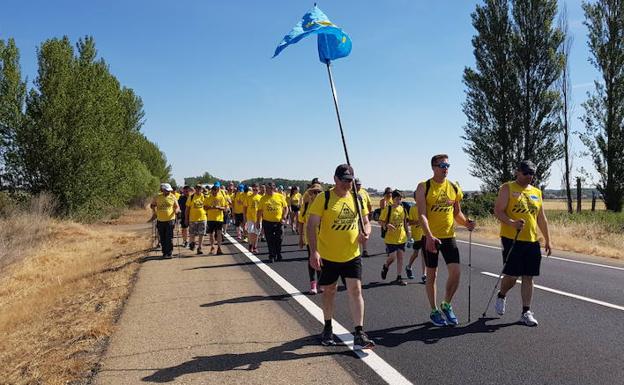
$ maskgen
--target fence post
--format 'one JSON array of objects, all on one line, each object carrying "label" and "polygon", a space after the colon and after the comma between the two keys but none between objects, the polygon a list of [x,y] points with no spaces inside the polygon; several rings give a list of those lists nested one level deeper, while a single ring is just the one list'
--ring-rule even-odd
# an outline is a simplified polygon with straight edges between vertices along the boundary
[{"label": "fence post", "polygon": [[579,213],[581,212],[581,201],[582,197],[581,182],[581,178],[579,177],[576,178],[577,190],[577,203],[576,212]]},{"label": "fence post", "polygon": [[594,191],[592,191],[592,200],[591,211],[593,212],[595,211],[596,201],[596,195]]}]

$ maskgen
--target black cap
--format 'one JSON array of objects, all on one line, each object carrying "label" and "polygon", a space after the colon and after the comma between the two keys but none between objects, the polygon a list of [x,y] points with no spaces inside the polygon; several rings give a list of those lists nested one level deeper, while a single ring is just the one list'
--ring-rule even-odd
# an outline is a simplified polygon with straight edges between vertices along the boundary
[{"label": "black cap", "polygon": [[314,177],[316,178],[313,178],[310,184],[313,184],[320,183],[318,177]]},{"label": "black cap", "polygon": [[342,164],[338,166],[337,167],[334,174],[338,179],[345,181],[350,181],[354,179],[354,175],[352,167],[346,164]]},{"label": "black cap", "polygon": [[537,168],[533,162],[529,160],[522,160],[518,165],[518,170],[524,172],[528,172],[535,173]]},{"label": "black cap", "polygon": [[355,178],[355,184],[357,185],[361,185],[361,182],[359,178]]}]

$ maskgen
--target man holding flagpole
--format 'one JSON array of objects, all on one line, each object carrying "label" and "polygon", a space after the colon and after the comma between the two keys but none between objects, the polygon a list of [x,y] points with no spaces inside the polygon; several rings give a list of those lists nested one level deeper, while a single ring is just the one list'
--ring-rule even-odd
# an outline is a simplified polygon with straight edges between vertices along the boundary
[{"label": "man holding flagpole", "polygon": [[327,17],[316,5],[305,14],[299,23],[285,36],[276,49],[273,57],[277,56],[282,50],[308,36],[316,34],[319,60],[326,65],[343,146],[346,162],[336,168],[334,175],[335,187],[331,190],[317,196],[310,207],[310,215],[307,226],[310,250],[310,265],[317,270],[322,269],[319,285],[324,286],[323,306],[325,325],[321,339],[322,345],[333,345],[332,323],[336,286],[338,277],[345,278],[348,292],[352,318],[355,325],[354,349],[369,349],[375,345],[363,331],[364,304],[361,289],[361,261],[358,243],[364,243],[370,234],[371,227],[368,221],[368,211],[359,198],[350,161],[338,106],[338,101],[330,64],[332,60],[348,56],[351,52],[352,44],[348,35],[330,21]]},{"label": "man holding flagpole", "polygon": [[362,268],[359,245],[369,238],[371,227],[367,216],[368,212],[365,206],[361,211],[364,227],[361,232],[358,223],[358,211],[356,207],[356,201],[351,192],[354,179],[353,169],[345,163],[337,167],[334,174],[335,187],[323,194],[318,194],[309,208],[309,216],[307,229],[310,251],[310,264],[316,271],[321,270],[321,275],[318,283],[323,289],[323,301],[322,305],[325,323],[321,339],[321,343],[326,346],[335,345],[332,329],[332,319],[334,315],[335,296],[339,277],[346,279],[347,288],[352,319],[355,326],[354,339],[354,348],[359,349],[369,349],[376,345],[363,331],[364,309],[364,303],[361,284]]}]

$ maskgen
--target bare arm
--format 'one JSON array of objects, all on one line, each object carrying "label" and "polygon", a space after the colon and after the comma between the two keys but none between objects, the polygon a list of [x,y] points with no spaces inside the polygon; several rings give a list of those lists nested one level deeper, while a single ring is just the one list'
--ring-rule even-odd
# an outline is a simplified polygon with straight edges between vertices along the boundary
[{"label": "bare arm", "polygon": [[321,269],[321,262],[320,255],[317,248],[317,232],[321,221],[321,217],[317,215],[311,214],[308,219],[306,229],[308,237],[308,244],[310,248],[310,266],[317,271]]},{"label": "bare arm", "polygon": [[457,222],[461,225],[462,225],[471,231],[474,229],[476,223],[472,220],[469,220],[464,214],[461,209],[461,205],[459,201],[454,202],[454,217]]},{"label": "bare arm", "polygon": [[548,222],[542,205],[538,214],[537,221],[538,226],[543,235],[545,239],[545,243],[544,247],[547,255],[550,256],[551,254],[551,247],[549,231],[548,226]]}]

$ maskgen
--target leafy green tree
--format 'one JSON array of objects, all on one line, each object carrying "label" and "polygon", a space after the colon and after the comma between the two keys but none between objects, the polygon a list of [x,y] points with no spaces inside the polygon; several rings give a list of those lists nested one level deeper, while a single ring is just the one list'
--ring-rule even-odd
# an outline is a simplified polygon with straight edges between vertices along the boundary
[{"label": "leafy green tree", "polygon": [[13,188],[17,177],[18,171],[15,167],[17,165],[15,161],[15,137],[17,128],[23,124],[24,120],[24,110],[26,94],[26,83],[22,80],[19,62],[20,55],[14,39],[10,38],[7,42],[0,40],[0,189]]},{"label": "leafy green tree", "polygon": [[467,141],[464,151],[471,157],[471,174],[481,179],[485,191],[494,191],[504,182],[512,179],[517,162],[523,159],[531,159],[538,167],[536,181],[544,185],[549,176],[551,163],[562,156],[562,150],[558,140],[560,129],[558,115],[560,107],[560,95],[556,87],[563,65],[563,58],[559,49],[563,41],[563,32],[553,24],[557,11],[557,0],[485,0],[483,6],[478,4],[472,18],[477,33],[473,38],[473,43],[476,67],[464,69],[464,82],[467,87],[467,95],[463,108],[468,120],[463,138]]},{"label": "leafy green tree", "polygon": [[621,213],[624,202],[624,140],[624,0],[599,0],[594,3],[584,2],[583,7],[586,19],[585,24],[588,28],[589,47],[591,54],[590,61],[600,72],[603,79],[594,82],[595,88],[594,93],[588,93],[588,99],[583,105],[585,113],[582,119],[585,124],[585,131],[581,135],[581,139],[589,150],[600,179],[597,188],[601,193],[607,209]]},{"label": "leafy green tree", "polygon": [[464,149],[471,159],[470,173],[481,180],[483,190],[496,191],[501,184],[513,178],[515,165],[520,159],[518,123],[516,111],[519,95],[517,75],[512,61],[513,54],[512,39],[512,22],[509,16],[509,0],[486,0],[483,6],[478,5],[472,16],[472,23],[477,33],[472,40],[475,59],[475,68],[465,68],[463,77],[467,90],[463,110],[468,119],[463,137],[467,142]]},{"label": "leafy green tree", "polygon": [[555,22],[557,11],[557,0],[513,0],[512,14],[514,21],[513,45],[514,61],[519,81],[519,98],[516,112],[520,118],[522,159],[531,159],[537,165],[536,182],[544,186],[549,177],[551,163],[563,156],[563,150],[558,138],[561,129],[559,115],[561,104],[561,95],[556,86],[564,65],[564,56],[560,50],[565,38],[564,34]]}]

